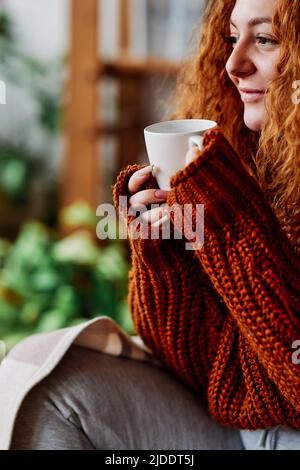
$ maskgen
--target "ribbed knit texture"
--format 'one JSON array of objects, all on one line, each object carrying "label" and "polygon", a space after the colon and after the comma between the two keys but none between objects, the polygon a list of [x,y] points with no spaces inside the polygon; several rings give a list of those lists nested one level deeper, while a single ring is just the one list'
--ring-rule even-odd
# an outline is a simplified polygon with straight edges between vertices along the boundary
[{"label": "ribbed knit texture", "polygon": [[[189,230],[195,227],[196,204],[205,204],[204,245],[195,251],[186,251],[185,246],[186,240],[142,239],[134,240],[129,237],[132,265],[129,275],[129,303],[136,332],[176,376],[203,398],[215,419],[222,424],[241,429],[260,429],[280,424],[300,428],[300,366],[292,362],[293,342],[300,339],[300,269],[299,258],[254,179],[250,176],[219,127],[205,134],[204,148],[199,157],[171,178],[171,189],[167,202],[169,206],[191,204],[192,210]],[[128,178],[143,165],[131,165],[121,171],[113,190],[114,202],[117,209],[119,195],[127,195]],[[155,179],[151,177],[143,189],[157,187]],[[170,216],[176,230],[177,219],[171,211]],[[133,219],[128,216],[127,223]]]}]

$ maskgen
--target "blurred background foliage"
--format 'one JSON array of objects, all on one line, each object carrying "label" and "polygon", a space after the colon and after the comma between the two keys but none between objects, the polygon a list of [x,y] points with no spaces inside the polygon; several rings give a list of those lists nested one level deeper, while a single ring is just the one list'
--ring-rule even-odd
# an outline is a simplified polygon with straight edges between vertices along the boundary
[{"label": "blurred background foliage", "polygon": [[[8,350],[27,335],[70,326],[100,315],[112,316],[129,334],[135,334],[127,304],[128,250],[120,240],[110,240],[100,243],[91,233],[96,233],[97,219],[92,209],[83,202],[79,202],[59,214],[57,202],[57,182],[50,179],[44,157],[29,149],[26,144],[32,130],[28,127],[16,141],[0,139],[0,211],[15,220],[16,233],[6,232],[1,227],[0,246],[0,339],[5,342]],[[3,10],[0,14],[0,76],[4,81],[15,84],[30,93],[38,109],[37,117],[39,126],[44,130],[45,141],[58,133],[62,124],[62,79],[64,71],[64,60],[60,59],[47,65],[43,64],[23,53],[21,47],[14,42],[13,25]],[[34,220],[28,218],[28,210],[36,199],[42,200],[42,210]],[[69,235],[60,236],[57,227],[61,220],[73,230]],[[56,87],[49,86],[49,76],[57,76]]]},{"label": "blurred background foliage", "polygon": [[[3,8],[0,12],[0,78],[11,87],[20,90],[28,96],[36,109],[36,128],[32,130],[32,122],[24,123],[20,133],[16,132],[13,137],[0,137],[0,201],[2,215],[0,222],[6,219],[6,229],[10,231],[9,235],[16,236],[21,224],[29,214],[33,214],[50,226],[57,222],[57,179],[50,173],[47,155],[47,151],[50,141],[57,139],[62,126],[62,83],[64,71],[64,60],[60,58],[47,64],[42,63],[23,52],[21,46],[14,38],[14,25]],[[33,133],[38,131],[44,142],[43,152],[34,150],[30,144],[33,139]],[[33,201],[39,199],[38,205]]]},{"label": "blurred background foliage", "polygon": [[[57,233],[40,222],[28,221],[23,225],[15,242],[0,238],[0,338],[5,341],[8,350],[26,336],[35,333],[49,331],[77,324],[100,315],[110,316],[130,334],[134,334],[132,322],[127,303],[127,278],[129,267],[126,247],[118,240],[111,240],[107,243],[99,246],[88,229],[87,220],[88,207],[80,202],[77,208],[71,206],[70,211],[77,214],[76,225],[81,222],[83,227],[62,238],[58,237]],[[93,225],[93,212],[90,208],[90,220]],[[69,217],[66,209],[64,217]],[[87,224],[85,229],[83,225],[83,220]]]}]

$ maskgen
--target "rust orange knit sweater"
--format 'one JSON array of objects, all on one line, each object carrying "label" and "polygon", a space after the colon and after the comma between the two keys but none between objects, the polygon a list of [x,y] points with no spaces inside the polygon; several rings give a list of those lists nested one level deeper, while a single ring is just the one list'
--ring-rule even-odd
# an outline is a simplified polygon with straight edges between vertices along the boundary
[{"label": "rust orange knit sweater", "polygon": [[[136,331],[170,371],[203,398],[215,419],[222,424],[241,429],[260,429],[280,424],[300,428],[300,367],[292,359],[294,341],[300,339],[300,272],[299,259],[256,182],[248,173],[220,129],[216,128],[205,135],[204,148],[199,157],[172,177],[167,204],[205,204],[205,242],[203,247],[195,251],[186,251],[184,239],[130,239],[132,266],[129,275],[129,303]],[[117,179],[113,192],[115,207],[119,207],[119,195],[127,195],[127,186],[130,175],[144,165],[131,165],[122,170]],[[153,177],[143,188],[158,187]],[[176,218],[171,214],[172,224],[176,224]],[[194,209],[191,224],[195,222]],[[133,220],[127,215],[127,222]]]}]

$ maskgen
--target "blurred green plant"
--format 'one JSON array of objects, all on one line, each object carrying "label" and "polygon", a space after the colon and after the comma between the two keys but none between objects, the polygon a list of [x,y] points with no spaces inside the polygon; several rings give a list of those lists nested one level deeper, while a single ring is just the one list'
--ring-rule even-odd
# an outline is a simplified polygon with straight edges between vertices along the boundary
[{"label": "blurred green plant", "polygon": [[36,177],[40,177],[44,172],[43,160],[38,156],[34,156],[32,152],[29,152],[24,148],[13,143],[0,141],[0,188],[3,193],[10,198],[10,200],[19,205],[26,204],[30,193],[31,183]]},{"label": "blurred green plant", "polygon": [[[47,155],[47,144],[54,142],[61,127],[62,89],[64,66],[63,59],[57,59],[45,64],[31,57],[22,50],[22,45],[16,41],[14,31],[14,24],[3,8],[0,12],[0,77],[8,84],[26,93],[34,104],[36,111],[36,123],[37,127],[34,132],[38,129],[43,138],[43,150]],[[28,136],[33,132],[32,128],[24,125],[22,132],[16,135],[7,142],[1,138],[0,143],[0,192],[14,204],[25,206],[32,189],[32,183],[37,179],[46,181],[44,187],[53,186],[54,182],[49,180],[49,169],[45,156],[36,155],[28,145]],[[32,122],[28,125],[32,127]]]},{"label": "blurred green plant", "polygon": [[[82,228],[63,238],[59,238],[56,233],[39,222],[31,221],[25,223],[14,243],[0,238],[0,337],[6,344],[8,350],[25,337],[35,333],[49,331],[77,324],[100,315],[110,316],[130,334],[135,334],[127,302],[129,266],[126,247],[118,240],[109,241],[105,246],[97,244],[90,231]],[[86,207],[80,213],[80,205],[70,210],[73,214],[73,223],[80,222],[86,218]],[[74,217],[77,210],[77,218]]]},{"label": "blurred green plant", "polygon": [[[56,232],[40,222],[33,220],[22,225],[14,242],[0,237],[0,340],[4,341],[8,350],[25,337],[32,334],[71,326],[101,315],[110,316],[130,334],[134,333],[133,326],[127,303],[128,275],[129,266],[127,249],[121,241],[113,240],[99,245],[91,234],[96,232],[97,218],[93,210],[83,201],[79,201],[59,214],[61,223],[74,229],[71,235],[60,238]],[[0,77],[9,83],[26,90],[34,99],[38,110],[37,114],[41,128],[50,139],[56,135],[61,126],[61,86],[64,67],[62,60],[45,65],[25,55],[14,39],[13,26],[8,16],[0,10]],[[26,142],[31,131],[24,129],[23,138],[15,142],[0,141],[0,192],[17,204],[26,204],[32,179],[41,181],[47,170],[43,163],[46,159],[32,153],[27,149]],[[54,198],[48,197],[52,207]]]},{"label": "blurred green plant", "polygon": [[12,24],[10,19],[6,12],[3,10],[1,10],[0,13],[0,37],[3,38],[11,39],[12,37]]}]

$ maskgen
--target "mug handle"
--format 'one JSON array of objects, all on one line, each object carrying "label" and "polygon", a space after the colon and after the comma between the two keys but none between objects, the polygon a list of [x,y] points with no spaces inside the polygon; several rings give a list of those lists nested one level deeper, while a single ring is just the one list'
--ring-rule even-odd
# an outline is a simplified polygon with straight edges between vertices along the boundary
[{"label": "mug handle", "polygon": [[202,151],[203,147],[203,143],[204,137],[197,135],[193,136],[192,135],[189,139],[189,150],[186,156],[186,165],[190,163],[194,158],[194,155],[192,151],[193,148],[196,147],[200,150],[198,151]]}]

